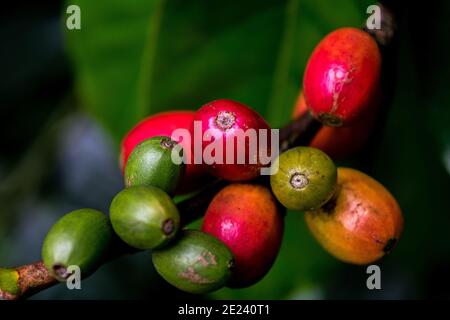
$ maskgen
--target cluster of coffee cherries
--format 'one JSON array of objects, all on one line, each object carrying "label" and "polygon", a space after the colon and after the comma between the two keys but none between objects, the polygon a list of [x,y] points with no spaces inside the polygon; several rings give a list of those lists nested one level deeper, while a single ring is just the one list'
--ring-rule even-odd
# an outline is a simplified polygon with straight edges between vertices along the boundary
[{"label": "cluster of coffee cherries", "polygon": [[[223,287],[241,288],[255,284],[267,274],[276,259],[283,237],[285,209],[305,215],[307,224],[313,235],[324,248],[338,259],[352,264],[366,264],[376,261],[392,250],[401,235],[403,224],[402,213],[394,197],[379,183],[362,172],[347,168],[337,168],[332,159],[350,154],[364,143],[372,125],[380,92],[379,87],[381,56],[376,42],[365,32],[352,28],[341,28],[326,36],[318,45],[310,57],[304,76],[304,85],[294,112],[295,118],[308,111],[324,125],[316,135],[309,146],[297,146],[279,154],[270,165],[271,175],[261,177],[261,168],[266,165],[257,156],[252,162],[248,159],[250,144],[246,143],[243,151],[234,149],[234,159],[228,164],[225,154],[212,156],[223,158],[221,162],[196,163],[194,156],[196,147],[205,155],[214,142],[226,146],[228,141],[238,139],[237,133],[250,129],[271,129],[266,121],[256,112],[242,103],[224,99],[207,103],[196,111],[171,111],[150,116],[135,126],[125,137],[122,143],[120,160],[126,188],[116,195],[110,206],[110,217],[93,209],[81,209],[63,216],[50,230],[43,244],[42,255],[46,268],[56,278],[63,281],[69,276],[68,265],[78,265],[86,277],[102,263],[116,236],[129,246],[141,250],[151,250],[154,267],[165,280],[181,290],[192,293],[207,293]],[[173,199],[175,195],[195,193],[214,179],[230,182],[212,198],[204,215],[201,230],[184,229],[180,222],[180,213]],[[198,147],[191,139],[173,139],[172,133],[177,129],[185,129],[194,136],[194,123],[199,123],[202,140]],[[188,161],[177,162],[173,160],[174,149]],[[241,164],[236,159],[242,151],[248,160]],[[208,132],[213,133],[212,139],[203,139]],[[271,143],[264,144],[270,149]]]}]

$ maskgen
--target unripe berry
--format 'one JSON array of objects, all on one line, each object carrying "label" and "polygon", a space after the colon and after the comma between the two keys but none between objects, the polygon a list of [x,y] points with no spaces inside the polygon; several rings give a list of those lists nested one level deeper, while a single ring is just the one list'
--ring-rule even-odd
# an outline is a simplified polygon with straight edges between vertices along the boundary
[{"label": "unripe berry", "polygon": [[157,187],[170,194],[174,193],[184,173],[184,164],[175,164],[172,158],[172,153],[174,150],[178,154],[182,154],[184,150],[176,150],[177,143],[172,140],[168,137],[164,137],[159,136],[145,140],[135,147],[128,160],[125,168],[124,177],[126,187],[137,186],[152,186]]},{"label": "unripe berry", "polygon": [[86,277],[98,268],[109,249],[113,239],[114,233],[109,220],[107,216],[101,212],[91,209],[79,209],[63,216],[51,227],[43,243],[42,250],[42,259],[49,273],[59,281],[64,281],[71,275],[68,269],[71,266],[76,266],[80,268],[82,276]]},{"label": "unripe berry", "polygon": [[216,237],[229,247],[235,258],[235,271],[230,282],[229,287],[244,287],[254,284],[268,273],[279,251],[283,235],[284,219],[270,191],[266,187],[248,184],[232,184],[221,190],[214,198],[208,208],[203,221],[202,230]]},{"label": "unripe berry", "polygon": [[336,181],[336,168],[332,160],[323,152],[318,149],[307,147],[297,147],[288,150],[280,155],[274,162],[273,167],[277,169],[277,173],[270,175],[270,182],[272,189],[279,202],[289,209],[303,211],[318,208],[330,199],[335,191]]},{"label": "unripe berry", "polygon": [[[208,131],[212,134],[207,137],[214,141],[216,137],[222,147],[223,153],[220,159],[222,164],[215,163],[206,166],[209,172],[214,175],[221,178],[232,181],[243,181],[253,179],[259,175],[262,164],[259,157],[261,153],[270,156],[270,128],[266,121],[255,111],[245,105],[235,101],[225,99],[221,99],[209,103],[203,106],[196,112],[195,121],[201,121],[202,127],[202,136]],[[236,142],[243,137],[238,134],[249,129],[254,129],[256,133],[257,142],[255,142],[255,149],[251,148],[249,140],[245,138],[245,144],[240,144]],[[226,144],[234,142],[232,164],[227,164],[227,159]],[[267,133],[267,140],[265,141],[266,149],[262,151],[258,129],[265,129]],[[203,141],[202,150],[205,155],[205,150],[213,141]],[[245,156],[245,163],[241,164],[238,163],[238,155]],[[256,150],[255,154],[251,154],[251,150]],[[238,148],[239,145],[244,148]]]},{"label": "unripe berry", "polygon": [[[131,153],[138,144],[149,138],[157,136],[166,136],[170,137],[175,129],[182,129],[191,130],[195,112],[192,111],[180,110],[159,113],[146,118],[137,124],[134,128],[130,130],[124,138],[121,145],[120,164],[123,170]],[[183,148],[184,155],[187,159],[187,163],[185,173],[180,184],[180,189],[176,191],[179,193],[187,193],[195,190],[202,186],[207,177],[204,171],[203,166],[194,164],[191,160],[192,154],[192,141],[175,141],[180,143]]]},{"label": "unripe berry", "polygon": [[233,256],[227,246],[217,239],[205,233],[195,230],[183,230],[178,238],[168,246],[160,250],[153,250],[152,255],[153,264],[158,273],[168,282],[179,289],[190,293],[203,294],[219,289],[225,285],[229,279],[234,268],[234,263]]},{"label": "unripe berry", "polygon": [[136,187],[131,187],[123,190],[115,196],[111,204],[110,211],[111,222],[114,230],[121,239],[129,245],[138,249],[151,249],[161,247],[170,241],[175,235],[180,225],[180,216],[177,208],[171,199],[165,192],[158,188],[149,186],[140,186]]},{"label": "unripe berry", "polygon": [[304,76],[303,85],[306,103],[312,114],[324,124],[330,126],[337,126],[348,125],[358,120],[368,109],[376,93],[379,81],[381,64],[381,57],[379,49],[376,43],[369,34],[359,29],[353,28],[341,28],[329,34],[317,45],[308,61]]},{"label": "unripe berry", "polygon": [[312,233],[322,246],[332,255],[345,262],[363,265],[373,263],[391,251],[398,241],[403,230],[403,218],[400,207],[394,197],[379,183],[363,173],[356,170],[345,168],[338,168],[338,188],[334,197],[320,209],[307,212],[305,216],[307,224]]}]

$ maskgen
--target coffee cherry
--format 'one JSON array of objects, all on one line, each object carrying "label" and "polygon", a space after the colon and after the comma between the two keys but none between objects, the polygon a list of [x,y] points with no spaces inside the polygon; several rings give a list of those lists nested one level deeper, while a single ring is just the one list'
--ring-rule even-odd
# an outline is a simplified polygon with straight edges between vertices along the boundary
[{"label": "coffee cherry", "polygon": [[[362,115],[360,119],[354,124],[344,127],[335,127],[323,126],[314,137],[309,145],[310,146],[321,150],[331,157],[333,159],[338,160],[345,159],[360,151],[362,147],[366,144],[368,140],[375,123],[377,111],[378,111],[380,95],[378,94],[378,98],[374,99],[373,104],[369,109],[367,113]],[[302,90],[299,95],[294,109],[293,116],[294,118],[298,118],[308,111]]]},{"label": "coffee cherry", "polygon": [[[253,179],[259,175],[262,165],[259,156],[260,153],[270,155],[270,127],[262,117],[255,111],[245,105],[235,101],[225,99],[221,99],[209,103],[203,106],[196,112],[195,121],[201,121],[202,127],[202,137],[208,130],[211,134],[206,136],[214,141],[218,140],[223,152],[222,156],[216,156],[223,164],[214,163],[206,166],[210,173],[221,178],[232,181],[241,181]],[[243,137],[239,137],[239,133],[249,129],[254,129],[258,140],[255,144],[254,155],[252,151],[249,140],[245,138],[245,142],[240,149],[237,142]],[[265,142],[267,147],[265,150],[260,149],[258,129],[266,129],[268,138]],[[234,143],[234,157],[228,156],[232,161],[227,162],[227,156],[226,147],[227,143]],[[212,142],[203,140],[203,155],[205,155],[205,150]],[[238,155],[245,157],[245,163],[238,164]]]},{"label": "coffee cherry", "polygon": [[272,168],[278,171],[270,176],[270,183],[273,191],[279,202],[289,209],[302,211],[320,207],[332,197],[336,184],[336,168],[332,160],[324,153],[317,149],[309,147],[296,147],[281,154],[275,161]]},{"label": "coffee cherry", "polygon": [[[184,170],[184,164],[175,164],[172,159],[172,151],[178,144],[168,137],[161,137],[159,136],[148,139],[137,145],[131,154],[127,162],[124,175],[125,184],[127,187],[144,185],[145,186],[155,186],[170,194],[174,193],[183,174]],[[177,154],[182,154],[182,148],[179,153],[177,150]]]},{"label": "coffee cherry", "polygon": [[183,230],[179,238],[168,246],[160,250],[156,250],[152,252],[152,257],[155,268],[160,275],[168,282],[177,288],[186,292],[200,294],[207,293],[219,289],[225,285],[229,279],[234,266],[233,256],[229,249],[221,242],[215,238],[200,231],[192,230]]},{"label": "coffee cherry", "polygon": [[165,192],[158,188],[150,186],[139,186],[125,189],[116,195],[111,204],[110,211],[111,222],[114,230],[121,239],[129,245],[135,248],[142,249],[151,249],[163,246],[173,238],[179,228],[180,222],[180,218],[178,210],[172,200]]},{"label": "coffee cherry", "polygon": [[202,230],[216,237],[227,245],[234,255],[236,267],[228,287],[244,287],[252,285],[261,279],[267,274],[276,258],[279,251],[283,235],[284,219],[269,189],[263,186],[247,184],[232,184],[221,190],[214,198],[208,208],[203,221]]},{"label": "coffee cherry", "polygon": [[335,196],[321,208],[316,210],[307,212],[305,216],[307,224],[312,233],[322,246],[332,255],[345,262],[362,265],[373,263],[391,251],[399,240],[403,227],[403,219],[400,207],[394,197],[378,182],[363,173],[356,170],[345,168],[338,168],[338,187]]},{"label": "coffee cherry", "polygon": [[317,45],[308,61],[304,76],[303,86],[307,105],[314,116],[324,124],[330,126],[337,126],[348,125],[357,121],[359,117],[367,111],[377,90],[380,75],[381,57],[379,49],[376,43],[369,34],[359,29],[353,28],[341,28],[329,34]]},{"label": "coffee cherry", "polygon": [[114,234],[107,216],[101,212],[91,209],[80,209],[67,214],[58,220],[50,229],[43,243],[42,250],[42,259],[47,269],[52,276],[60,281],[64,281],[71,275],[68,269],[71,266],[79,266],[83,277],[87,276],[99,267],[106,253],[110,247]]},{"label": "coffee cherry", "polygon": [[[122,142],[121,149],[120,163],[123,170],[125,169],[128,158],[136,146],[145,140],[157,136],[164,136],[171,137],[174,130],[179,129],[192,130],[192,125],[195,113],[193,111],[179,110],[160,113],[151,116],[143,120],[127,133]],[[193,191],[203,186],[207,176],[202,165],[194,165],[192,157],[192,138],[191,141],[175,141],[181,144],[187,162],[185,173],[180,184],[180,187],[177,193],[187,193]]]}]

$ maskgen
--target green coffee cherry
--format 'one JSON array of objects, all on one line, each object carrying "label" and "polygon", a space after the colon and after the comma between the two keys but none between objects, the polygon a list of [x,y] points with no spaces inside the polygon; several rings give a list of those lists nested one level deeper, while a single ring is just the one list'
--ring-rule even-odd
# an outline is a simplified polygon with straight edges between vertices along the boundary
[{"label": "green coffee cherry", "polygon": [[180,224],[180,218],[178,210],[170,197],[165,192],[158,188],[150,186],[139,186],[125,189],[116,195],[111,204],[110,211],[111,222],[114,230],[121,239],[129,245],[135,248],[142,249],[151,249],[163,246],[175,236]]},{"label": "green coffee cherry", "polygon": [[[307,147],[296,147],[281,154],[275,161],[272,167],[274,174],[271,175],[270,180],[272,190],[280,203],[289,209],[302,211],[315,209],[320,207],[332,197],[335,189],[337,177],[337,170],[332,160],[323,152],[318,149]],[[275,172],[278,166],[278,170],[275,174]]]},{"label": "green coffee cherry", "polygon": [[159,188],[170,194],[174,193],[184,173],[185,166],[183,163],[179,164],[175,164],[172,160],[172,150],[176,148],[181,151],[177,154],[182,154],[182,150],[179,145],[168,137],[164,137],[159,136],[145,140],[135,147],[127,161],[124,174],[125,185],[128,187],[133,186],[154,186]]},{"label": "green coffee cherry", "polygon": [[152,257],[154,265],[158,273],[168,282],[179,289],[187,292],[199,294],[206,293],[216,290],[224,286],[230,278],[234,263],[233,255],[226,245],[216,238],[208,234],[195,230],[184,230],[179,238],[168,246],[160,250],[153,251]]},{"label": "green coffee cherry", "polygon": [[78,266],[83,277],[87,276],[99,267],[113,240],[114,232],[107,216],[101,212],[91,209],[80,209],[67,214],[58,220],[52,227],[45,238],[42,249],[42,258],[45,265],[50,274],[61,282],[65,280],[71,275],[67,270],[69,266]]}]

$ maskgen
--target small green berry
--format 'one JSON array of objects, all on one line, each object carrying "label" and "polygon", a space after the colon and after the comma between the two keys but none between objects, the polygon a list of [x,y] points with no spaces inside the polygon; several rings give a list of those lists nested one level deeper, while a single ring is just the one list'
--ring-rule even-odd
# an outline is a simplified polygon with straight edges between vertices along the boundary
[{"label": "small green berry", "polygon": [[335,189],[337,177],[337,170],[332,160],[323,152],[318,149],[307,147],[296,147],[281,154],[275,161],[272,167],[273,173],[277,167],[277,172],[270,176],[270,181],[272,190],[280,203],[289,209],[304,211],[318,208],[328,201],[332,196]]},{"label": "small green berry", "polygon": [[[124,177],[126,187],[137,186],[154,186],[159,188],[170,194],[174,193],[184,173],[185,166],[183,163],[177,164],[172,161],[172,151],[175,147],[180,148],[176,142],[167,137],[158,136],[145,140],[135,147],[128,160],[125,168]],[[180,152],[182,156],[182,148]]]},{"label": "small green berry", "polygon": [[150,186],[138,186],[125,189],[116,195],[111,204],[110,211],[110,216],[113,228],[119,237],[130,246],[140,249],[151,249],[163,246],[175,236],[180,224],[180,218],[178,210],[170,197],[162,190],[158,188]]},{"label": "small green berry", "polygon": [[48,233],[43,243],[42,250],[42,259],[47,269],[52,276],[61,281],[66,280],[70,275],[67,269],[71,266],[76,266],[80,268],[83,277],[87,276],[98,268],[110,246],[114,236],[114,232],[108,218],[104,213],[91,209],[80,209],[67,214],[58,220],[52,227]]},{"label": "small green berry", "polygon": [[234,259],[232,253],[225,244],[216,238],[203,232],[195,230],[183,230],[179,238],[168,246],[160,250],[156,250],[152,252],[152,257],[155,268],[160,275],[168,282],[179,289],[187,292],[201,294],[210,292],[219,289],[225,285],[230,278],[234,265]]}]

